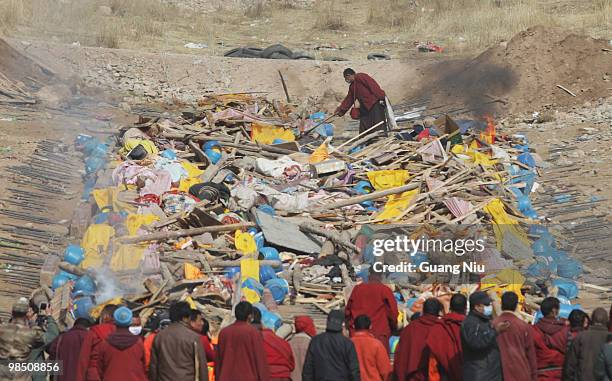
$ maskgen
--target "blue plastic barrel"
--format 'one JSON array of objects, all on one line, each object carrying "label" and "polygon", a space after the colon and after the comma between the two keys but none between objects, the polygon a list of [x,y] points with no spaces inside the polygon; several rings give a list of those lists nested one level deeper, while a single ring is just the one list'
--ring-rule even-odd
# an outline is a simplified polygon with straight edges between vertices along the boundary
[{"label": "blue plastic barrel", "polygon": [[268,328],[274,330],[279,329],[282,324],[282,319],[276,314],[266,310],[265,311],[261,311],[262,319],[262,325]]},{"label": "blue plastic barrel", "polygon": [[252,290],[256,292],[261,296],[263,295],[264,287],[260,282],[253,278],[246,278],[242,283],[242,288],[247,288]]},{"label": "blue plastic barrel", "polygon": [[52,287],[54,290],[62,286],[72,279],[68,276],[67,276],[65,272],[60,272],[53,277],[52,282]]},{"label": "blue plastic barrel", "polygon": [[263,265],[261,266],[260,267],[259,275],[260,277],[260,281],[262,284],[266,284],[266,282],[272,279],[276,278],[276,271],[271,266],[267,265]]},{"label": "blue plastic barrel", "polygon": [[95,305],[91,297],[87,296],[82,296],[73,301],[73,306],[74,310],[73,311],[75,319],[82,318],[90,318],[90,311]]},{"label": "blue plastic barrel", "polygon": [[81,263],[84,258],[85,251],[78,245],[68,245],[65,250],[63,260],[73,265],[77,266]]},{"label": "blue plastic barrel", "polygon": [[265,260],[280,260],[280,256],[278,251],[276,248],[272,247],[262,247],[259,251],[263,256]]},{"label": "blue plastic barrel", "polygon": [[551,282],[553,286],[558,288],[558,296],[562,296],[568,299],[574,299],[578,296],[579,290],[577,284],[573,280],[569,279],[555,279]]},{"label": "blue plastic barrel", "polygon": [[288,282],[284,279],[280,278],[276,278],[270,280],[265,283],[265,288],[269,289],[274,299],[277,304],[282,304],[282,303],[289,291],[289,287]]},{"label": "blue plastic barrel", "polygon": [[81,291],[85,293],[90,295],[94,294],[96,290],[96,286],[94,280],[88,275],[84,275],[77,279],[77,280],[74,285],[73,292],[76,292]]}]

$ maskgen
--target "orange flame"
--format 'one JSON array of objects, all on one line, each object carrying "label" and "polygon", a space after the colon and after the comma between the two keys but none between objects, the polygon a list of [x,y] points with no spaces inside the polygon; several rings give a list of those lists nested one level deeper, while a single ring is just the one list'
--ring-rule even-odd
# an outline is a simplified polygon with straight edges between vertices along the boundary
[{"label": "orange flame", "polygon": [[488,144],[493,144],[495,141],[495,123],[492,117],[487,115],[485,118],[487,122],[487,126],[485,129],[485,131],[480,133],[479,138],[482,141],[487,143]]}]

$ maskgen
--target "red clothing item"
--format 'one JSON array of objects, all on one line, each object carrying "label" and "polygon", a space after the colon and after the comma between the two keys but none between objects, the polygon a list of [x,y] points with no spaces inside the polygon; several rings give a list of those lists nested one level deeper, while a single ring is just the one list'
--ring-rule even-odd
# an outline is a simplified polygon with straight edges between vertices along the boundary
[{"label": "red clothing item", "polygon": [[91,327],[83,342],[80,353],[80,357],[78,365],[77,376],[77,381],[98,381],[101,379],[97,368],[98,362],[96,347],[113,332],[114,332],[116,327],[113,323],[103,323]]},{"label": "red clothing item", "polygon": [[355,73],[355,80],[350,85],[347,95],[336,111],[339,112],[343,115],[352,107],[355,102],[355,96],[359,102],[359,105],[369,111],[375,103],[385,98],[385,93],[374,79],[367,74],[363,73]]},{"label": "red clothing item", "polygon": [[391,373],[392,369],[386,348],[372,334],[367,331],[356,331],[351,339],[357,352],[360,368],[360,375],[361,381],[386,381]]},{"label": "red clothing item", "polygon": [[102,381],[147,381],[145,362],[144,345],[139,336],[134,335],[129,332],[128,328],[118,328],[115,332],[110,334],[95,350],[99,353],[98,362],[98,369]]},{"label": "red clothing item", "polygon": [[264,344],[262,334],[249,324],[241,321],[236,321],[235,323],[221,330],[217,350],[217,359],[215,367],[216,381],[268,381],[270,378],[270,372],[265,353],[262,349]]},{"label": "red clothing item", "polygon": [[48,345],[49,361],[63,361],[63,375],[54,376],[53,380],[58,381],[75,381],[77,378],[77,369],[80,357],[79,358],[82,345],[88,333],[88,329],[80,326],[75,326],[55,339]]},{"label": "red clothing item", "polygon": [[463,356],[460,333],[461,325],[466,316],[464,315],[452,312],[446,315],[433,326],[430,331],[427,340],[427,346],[430,351],[430,356],[436,361],[430,362],[430,366],[438,367],[442,368],[447,380],[450,381],[463,381],[463,366]]},{"label": "red clothing item", "polygon": [[500,323],[506,321],[510,323],[510,327],[505,331],[497,335],[497,341],[500,352],[502,364],[503,376],[504,381],[537,381],[537,365],[534,340],[531,327],[511,312],[506,311],[492,321],[494,326]]},{"label": "red clothing item", "polygon": [[536,353],[538,373],[538,381],[560,381],[562,378],[562,369],[565,357],[569,328],[562,321],[549,318],[542,318],[539,322],[532,327]]},{"label": "red clothing item", "polygon": [[430,352],[427,346],[427,342],[428,336],[431,330],[441,320],[436,316],[426,314],[412,322],[406,327],[401,332],[397,349],[395,355],[394,372],[398,381],[423,381],[427,380],[428,374],[429,358]]},{"label": "red clothing item", "polygon": [[200,335],[200,340],[204,348],[207,361],[209,364],[214,362],[216,358],[216,354],[214,348],[209,339],[208,336],[204,335]]},{"label": "red clothing item", "polygon": [[263,337],[264,347],[270,371],[270,377],[274,379],[276,378],[281,379],[285,378],[289,379],[292,371],[295,367],[295,363],[293,353],[291,347],[288,342],[278,336],[271,329],[264,328],[261,332]]},{"label": "red clothing item", "polygon": [[303,332],[307,334],[311,337],[314,337],[317,333],[317,331],[313,321],[309,316],[295,316],[294,319],[295,329],[296,333]]},{"label": "red clothing item", "polygon": [[383,346],[388,349],[388,340],[392,331],[396,329],[397,325],[398,310],[396,300],[390,288],[379,282],[372,281],[372,282],[360,284],[354,287],[351,294],[345,310],[345,316],[348,323],[351,336],[354,330],[354,320],[361,315],[367,315],[371,321],[371,327],[370,332],[383,343]]}]

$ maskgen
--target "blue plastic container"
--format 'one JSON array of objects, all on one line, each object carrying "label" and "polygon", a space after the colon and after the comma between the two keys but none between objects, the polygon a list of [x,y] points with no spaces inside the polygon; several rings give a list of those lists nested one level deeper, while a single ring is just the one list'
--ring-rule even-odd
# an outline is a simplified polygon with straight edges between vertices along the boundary
[{"label": "blue plastic container", "polygon": [[523,153],[517,157],[518,161],[530,167],[530,168],[534,168],[536,165],[535,160],[531,154],[527,152]]},{"label": "blue plastic container", "polygon": [[85,251],[78,245],[68,245],[65,250],[63,260],[73,265],[77,266],[81,263],[84,258]]},{"label": "blue plastic container", "polygon": [[571,299],[575,299],[578,295],[579,291],[578,287],[575,282],[569,279],[555,279],[552,281],[552,285],[558,288],[558,296],[561,296],[571,300]]},{"label": "blue plastic container", "polygon": [[280,278],[276,278],[270,280],[265,283],[265,288],[269,289],[274,299],[277,304],[282,304],[282,303],[289,291],[289,286],[288,282],[284,279]]},{"label": "blue plastic container", "polygon": [[357,183],[353,188],[356,192],[360,194],[365,194],[373,192],[373,188],[369,181],[362,180]]},{"label": "blue plastic container", "polygon": [[261,283],[256,280],[252,278],[246,278],[242,283],[242,288],[247,288],[252,290],[256,292],[261,296],[263,295],[264,287]]},{"label": "blue plastic container", "polygon": [[276,278],[276,271],[271,266],[267,265],[262,265],[264,266],[260,266],[260,272],[259,274],[261,283],[264,284],[270,280]]},{"label": "blue plastic container", "polygon": [[282,319],[276,314],[266,310],[265,311],[261,311],[262,318],[262,322],[263,326],[273,330],[277,330],[282,324]]},{"label": "blue plastic container", "polygon": [[225,270],[226,270],[225,275],[228,279],[233,279],[235,275],[240,273],[241,271],[239,266],[234,266],[236,267],[226,267]]},{"label": "blue plastic container", "polygon": [[221,145],[219,141],[215,140],[211,140],[206,142],[202,145],[202,149],[205,151],[207,150],[211,150],[214,148],[221,148]]},{"label": "blue plastic container", "polygon": [[262,204],[257,207],[258,211],[259,209],[260,211],[270,215],[273,216],[275,215],[275,209],[271,206],[268,204]]},{"label": "blue plastic container", "polygon": [[215,150],[209,149],[205,151],[206,156],[209,158],[212,164],[215,164],[221,159],[222,155],[221,153]]},{"label": "blue plastic container", "polygon": [[64,273],[60,272],[53,277],[52,282],[52,287],[54,290],[62,286],[72,279]]},{"label": "blue plastic container", "polygon": [[90,295],[94,294],[96,290],[96,286],[94,281],[91,277],[87,275],[84,275],[77,279],[77,280],[74,285],[73,292],[76,292],[81,291],[85,293]]},{"label": "blue plastic container", "polygon": [[74,313],[75,319],[80,318],[90,318],[90,311],[96,306],[90,296],[83,296],[76,299],[73,303]]},{"label": "blue plastic container", "polygon": [[273,145],[286,143],[287,141],[283,139],[279,138],[275,138],[272,142]]},{"label": "blue plastic container", "polygon": [[575,279],[579,277],[582,273],[582,267],[581,263],[571,258],[566,260],[559,262],[557,268],[557,275],[564,278],[571,279]]},{"label": "blue plastic container", "polygon": [[276,248],[272,247],[262,247],[259,251],[259,253],[263,256],[265,260],[280,260],[280,256],[278,251]]}]

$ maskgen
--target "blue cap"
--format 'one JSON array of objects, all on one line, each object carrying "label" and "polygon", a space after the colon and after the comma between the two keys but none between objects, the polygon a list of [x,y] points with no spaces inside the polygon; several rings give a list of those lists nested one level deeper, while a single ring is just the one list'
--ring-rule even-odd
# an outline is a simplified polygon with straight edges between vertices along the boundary
[{"label": "blue cap", "polygon": [[115,325],[119,327],[128,327],[130,326],[132,321],[133,315],[132,311],[128,308],[124,306],[123,306],[116,309],[113,315],[114,321],[115,321]]}]

